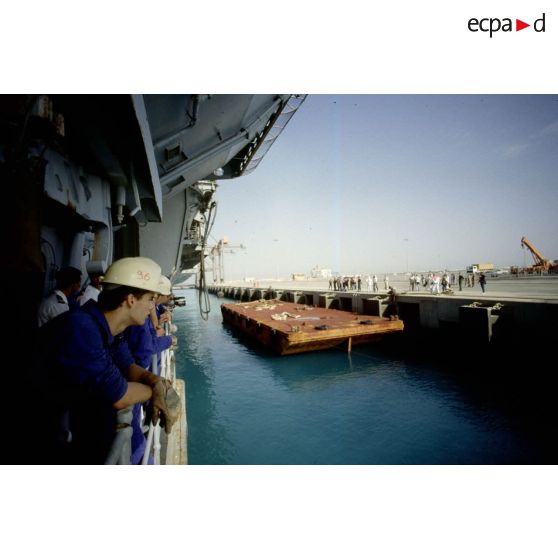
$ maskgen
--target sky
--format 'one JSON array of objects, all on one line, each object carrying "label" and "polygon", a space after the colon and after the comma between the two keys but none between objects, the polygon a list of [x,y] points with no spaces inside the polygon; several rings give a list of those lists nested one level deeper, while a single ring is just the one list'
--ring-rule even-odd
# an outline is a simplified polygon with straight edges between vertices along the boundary
[{"label": "sky", "polygon": [[217,192],[218,214],[211,236],[213,241],[227,237],[231,246],[246,246],[225,255],[225,279],[289,277],[293,273],[307,273],[316,266],[344,274],[420,271],[463,268],[474,263],[492,262],[498,267],[531,264],[531,255],[521,248],[521,237],[526,236],[546,258],[558,259],[558,95],[350,95],[310,94],[253,173],[244,177],[220,181]]}]

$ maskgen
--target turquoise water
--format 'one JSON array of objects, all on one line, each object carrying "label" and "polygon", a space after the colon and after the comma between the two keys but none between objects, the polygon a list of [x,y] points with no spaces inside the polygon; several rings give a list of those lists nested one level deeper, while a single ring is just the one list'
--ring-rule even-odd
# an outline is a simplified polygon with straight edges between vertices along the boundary
[{"label": "turquoise water", "polygon": [[447,464],[536,463],[550,460],[536,418],[529,410],[519,409],[514,395],[497,389],[500,379],[491,385],[456,370],[454,366],[429,358],[402,356],[373,345],[355,347],[351,356],[339,349],[279,358],[254,345],[246,345],[229,329],[222,325],[219,305],[224,300],[211,297],[212,311],[207,323],[200,318],[195,291],[184,291],[188,306],[174,310],[174,320],[178,327],[177,375],[187,381],[188,457],[190,464]]}]

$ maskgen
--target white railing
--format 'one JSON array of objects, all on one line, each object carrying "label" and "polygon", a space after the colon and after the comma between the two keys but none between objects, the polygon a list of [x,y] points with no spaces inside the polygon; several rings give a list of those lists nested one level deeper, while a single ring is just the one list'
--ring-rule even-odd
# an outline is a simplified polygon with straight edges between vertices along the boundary
[{"label": "white railing", "polygon": [[[131,444],[133,429],[132,425],[133,417],[133,405],[117,411],[117,418],[116,433],[110,450],[104,464],[130,464],[132,451]],[[145,450],[140,464],[144,465],[148,464],[151,453],[153,456],[153,462],[156,466],[161,464],[161,428],[158,420],[154,426],[150,420]],[[170,380],[174,385],[175,377],[175,371],[172,365],[172,357],[170,347],[160,353],[161,369],[160,377]],[[151,372],[158,375],[158,355],[157,353],[152,356]],[[165,330],[165,335],[169,334],[170,327],[168,323],[164,324]],[[144,420],[143,408],[142,408],[140,424],[143,424]]]},{"label": "white railing", "polygon": [[[141,464],[144,465],[148,464],[152,448],[153,450],[153,461],[156,466],[161,464],[160,454],[161,446],[160,440],[161,430],[159,419],[155,425],[150,421],[148,434],[144,453]],[[170,347],[160,353],[161,369],[160,376],[174,383],[175,375],[172,365]],[[151,369],[152,373],[157,374],[158,372],[157,354],[152,355],[152,365]],[[168,335],[170,326],[168,322],[164,324],[165,335]]]},{"label": "white railing", "polygon": [[132,426],[133,414],[133,405],[117,411],[117,416],[116,433],[110,450],[105,461],[105,465],[111,465],[130,464],[131,460],[131,441],[133,430]]}]

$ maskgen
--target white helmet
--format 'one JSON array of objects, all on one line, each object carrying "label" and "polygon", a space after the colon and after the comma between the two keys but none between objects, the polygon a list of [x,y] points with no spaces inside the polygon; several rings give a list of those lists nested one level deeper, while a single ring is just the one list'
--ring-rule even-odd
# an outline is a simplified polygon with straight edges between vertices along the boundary
[{"label": "white helmet", "polygon": [[156,262],[148,258],[142,257],[129,257],[115,261],[108,269],[102,280],[103,284],[108,284],[122,286],[127,286],[154,292],[158,292],[159,282],[161,275],[161,268]]},{"label": "white helmet", "polygon": [[159,283],[157,292],[162,295],[170,295],[171,293],[171,288],[172,288],[170,280],[165,276],[161,275]]}]

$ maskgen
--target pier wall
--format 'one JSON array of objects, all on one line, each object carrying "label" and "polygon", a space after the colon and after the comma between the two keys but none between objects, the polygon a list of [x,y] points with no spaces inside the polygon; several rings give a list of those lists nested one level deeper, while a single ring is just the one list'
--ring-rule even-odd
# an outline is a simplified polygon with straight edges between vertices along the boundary
[{"label": "pier wall", "polygon": [[264,299],[276,299],[313,306],[331,308],[354,312],[359,314],[385,316],[396,314],[404,321],[406,333],[411,334],[425,331],[450,333],[456,331],[474,341],[490,341],[512,342],[526,338],[544,340],[546,344],[554,338],[558,341],[558,300],[544,301],[508,297],[495,298],[484,295],[474,299],[454,295],[433,295],[428,293],[398,294],[394,304],[390,302],[388,294],[371,294],[373,293],[282,289],[263,289],[255,287],[221,286],[207,287],[210,293],[238,301],[248,301]]}]

